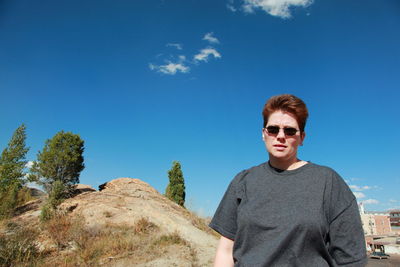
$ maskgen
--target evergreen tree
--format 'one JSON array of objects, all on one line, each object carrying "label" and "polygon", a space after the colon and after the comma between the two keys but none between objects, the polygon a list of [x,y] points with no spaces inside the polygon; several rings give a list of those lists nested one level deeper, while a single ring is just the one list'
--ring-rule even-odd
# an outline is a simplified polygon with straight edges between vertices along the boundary
[{"label": "evergreen tree", "polygon": [[51,195],[55,184],[58,189],[60,182],[66,190],[61,194],[59,191],[57,194],[59,198],[67,197],[70,192],[72,191],[74,184],[79,183],[80,172],[84,169],[84,159],[83,155],[84,149],[84,142],[79,135],[68,132],[60,131],[52,139],[48,139],[45,144],[44,149],[37,154],[37,161],[34,162],[31,171],[30,180],[35,181],[43,185],[46,191]]},{"label": "evergreen tree", "polygon": [[19,193],[21,190],[22,186],[25,182],[24,178],[26,173],[24,172],[25,166],[27,162],[25,158],[29,148],[27,148],[25,143],[26,137],[26,126],[23,124],[17,128],[13,134],[7,146],[3,151],[0,157],[0,218],[12,216],[15,209],[19,204],[23,204],[24,200],[23,198],[19,198]]},{"label": "evergreen tree", "polygon": [[26,154],[30,148],[27,148],[25,143],[26,137],[26,126],[23,124],[17,128],[13,134],[8,144],[7,148],[4,149],[0,157],[0,191],[6,191],[10,185],[18,187],[22,186],[24,183],[24,177],[26,173],[24,171],[27,161],[25,160]]},{"label": "evergreen tree", "polygon": [[166,189],[166,191],[165,195],[171,200],[182,206],[184,206],[185,198],[185,187],[183,174],[182,172],[180,163],[178,161],[174,161],[172,167],[168,172],[169,179],[169,183]]}]

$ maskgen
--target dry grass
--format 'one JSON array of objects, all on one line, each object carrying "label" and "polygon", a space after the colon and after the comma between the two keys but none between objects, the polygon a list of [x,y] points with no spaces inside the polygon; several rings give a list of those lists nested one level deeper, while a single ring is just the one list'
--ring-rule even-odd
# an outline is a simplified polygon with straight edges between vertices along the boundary
[{"label": "dry grass", "polygon": [[146,218],[141,217],[138,221],[137,220],[134,226],[134,232],[138,234],[148,234],[156,231],[159,229],[157,225],[156,225]]},{"label": "dry grass", "polygon": [[37,266],[39,260],[41,255],[39,251],[36,241],[38,234],[34,229],[21,227],[14,224],[10,224],[6,226],[6,233],[0,233],[0,266],[8,267],[9,266]]},{"label": "dry grass", "polygon": [[163,235],[161,235],[158,239],[154,241],[152,245],[153,245],[154,249],[159,250],[166,247],[174,245],[188,249],[187,258],[192,264],[193,267],[197,266],[198,261],[197,254],[196,250],[193,248],[189,242],[182,238],[178,232],[172,232],[174,233]]},{"label": "dry grass", "polygon": [[48,231],[47,232],[53,242],[54,242],[58,249],[62,249],[66,247],[71,240],[72,239],[73,229],[72,224],[78,222],[77,220],[73,221],[67,216],[56,216],[44,223],[44,229]]},{"label": "dry grass", "polygon": [[103,214],[106,218],[110,218],[114,215],[109,211],[104,211]]},{"label": "dry grass", "polygon": [[185,214],[186,216],[195,227],[218,238],[220,238],[220,235],[208,226],[209,222],[210,221],[198,215],[194,212],[188,210],[187,209]]},{"label": "dry grass", "polygon": [[154,241],[153,245],[158,246],[165,246],[177,244],[180,245],[190,245],[187,241],[180,236],[179,233],[175,232],[174,233],[163,235],[162,235],[155,241]]},{"label": "dry grass", "polygon": [[171,253],[172,247],[176,247],[180,254],[183,249],[187,258],[196,266],[197,258],[197,254],[190,244],[177,233],[162,235],[158,226],[153,223],[146,218],[142,218],[136,221],[134,226],[108,224],[101,228],[89,228],[85,227],[83,218],[72,219],[67,216],[63,216],[56,219],[52,219],[43,226],[57,247],[58,248],[48,253],[51,255],[42,260],[41,265],[47,267],[60,265],[64,267],[81,266],[99,266],[114,260],[124,258],[129,258],[132,265],[148,262],[163,256],[166,253]]}]

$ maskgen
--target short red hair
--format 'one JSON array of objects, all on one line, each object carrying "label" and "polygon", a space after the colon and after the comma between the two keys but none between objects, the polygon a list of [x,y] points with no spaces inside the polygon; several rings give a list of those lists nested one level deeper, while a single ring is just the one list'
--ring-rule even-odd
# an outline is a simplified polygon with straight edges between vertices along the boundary
[{"label": "short red hair", "polygon": [[289,113],[295,117],[299,126],[301,132],[304,132],[305,127],[308,116],[308,111],[306,106],[304,102],[299,98],[293,95],[289,94],[283,94],[281,95],[273,96],[267,101],[265,105],[262,113],[264,121],[263,125],[264,129],[267,124],[269,116],[273,113],[280,110]]}]

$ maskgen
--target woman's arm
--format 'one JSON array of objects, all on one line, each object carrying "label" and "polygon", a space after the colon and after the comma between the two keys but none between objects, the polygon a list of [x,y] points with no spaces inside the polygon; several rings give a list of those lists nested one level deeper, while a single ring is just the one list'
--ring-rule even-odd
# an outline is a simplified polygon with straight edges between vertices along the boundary
[{"label": "woman's arm", "polygon": [[329,250],[336,263],[341,266],[366,266],[367,261],[366,252],[366,244],[363,229],[356,200],[353,200],[350,206],[345,209],[340,215],[331,222],[330,227],[330,246]]},{"label": "woman's arm", "polygon": [[227,238],[223,236],[221,236],[217,249],[216,255],[214,263],[214,267],[232,267],[234,266],[233,255],[233,247],[234,241]]}]

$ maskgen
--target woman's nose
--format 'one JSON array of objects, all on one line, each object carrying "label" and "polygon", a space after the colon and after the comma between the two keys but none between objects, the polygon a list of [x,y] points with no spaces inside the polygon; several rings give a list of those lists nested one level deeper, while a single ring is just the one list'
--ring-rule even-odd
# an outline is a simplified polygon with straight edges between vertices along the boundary
[{"label": "woman's nose", "polygon": [[282,128],[280,128],[278,134],[277,133],[277,138],[284,138],[285,136],[284,129]]}]

